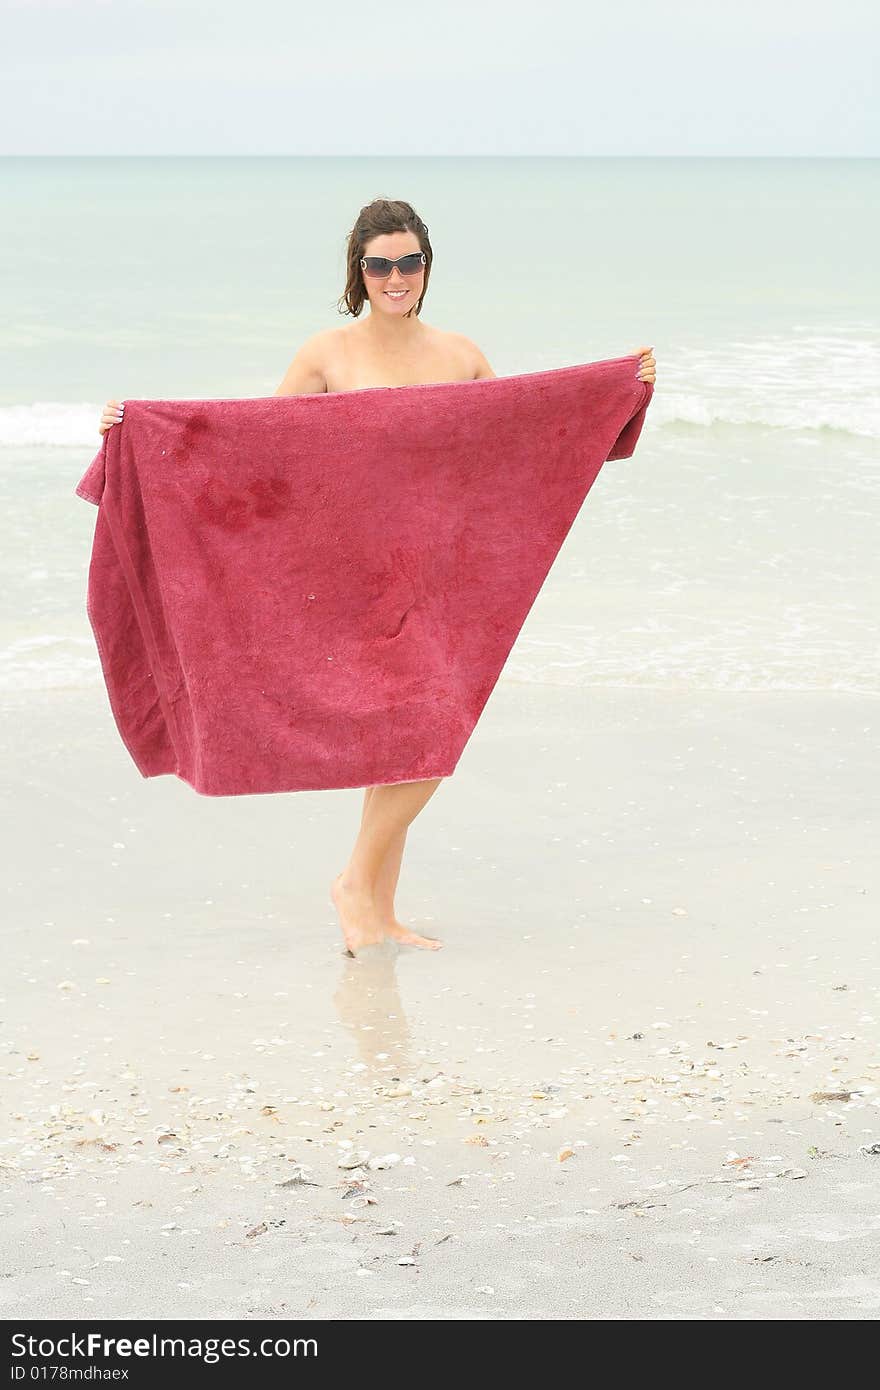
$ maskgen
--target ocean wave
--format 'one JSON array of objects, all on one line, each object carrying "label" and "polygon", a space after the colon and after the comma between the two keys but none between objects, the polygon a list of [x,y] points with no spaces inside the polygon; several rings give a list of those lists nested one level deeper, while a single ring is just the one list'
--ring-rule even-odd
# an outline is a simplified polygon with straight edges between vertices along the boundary
[{"label": "ocean wave", "polygon": [[695,396],[679,395],[665,397],[658,391],[651,404],[648,419],[655,430],[680,426],[710,428],[717,426],[734,426],[804,432],[832,431],[861,438],[880,438],[880,404],[869,399],[852,402],[824,402],[815,399],[802,403],[775,401],[771,398],[748,402],[709,400]]},{"label": "ocean wave", "polygon": [[[588,656],[560,642],[520,638],[500,677],[501,684],[560,686],[583,689],[650,689],[673,692],[759,693],[776,691],[835,692],[873,696],[880,694],[880,681],[872,648],[866,642],[796,646],[770,649],[766,643],[756,643],[754,650],[719,649],[710,642],[679,644],[669,642],[638,654],[615,648],[609,636]],[[91,635],[34,634],[16,639],[0,650],[0,690],[10,696],[18,693],[72,690],[100,692],[104,685],[101,664]]]},{"label": "ocean wave", "polygon": [[0,651],[0,690],[6,692],[98,687],[103,682],[100,660],[96,653],[93,638],[89,635],[79,637],[50,634],[35,634],[18,638]]},{"label": "ocean wave", "polygon": [[658,359],[658,384],[648,417],[653,428],[677,427],[745,426],[803,432],[833,431],[861,438],[880,438],[880,395],[875,388],[880,370],[880,341],[876,330],[866,325],[851,325],[835,330],[798,325],[791,329],[709,344],[679,344],[670,349],[668,363],[661,362],[662,351],[654,348]]},{"label": "ocean wave", "polygon": [[0,407],[0,448],[41,447],[77,447],[96,453],[101,444],[98,425],[104,405],[82,402],[72,403],[66,402],[38,401],[33,403]]},{"label": "ocean wave", "polygon": [[[804,432],[833,431],[860,438],[880,438],[880,396],[876,384],[880,374],[880,334],[868,325],[851,325],[837,331],[798,325],[788,331],[707,343],[655,342],[658,381],[645,424],[646,438],[654,431],[684,427],[707,429],[732,426]],[[102,405],[96,402],[37,401],[0,407],[0,447],[73,447],[96,452],[101,443],[98,428]],[[541,370],[549,364],[532,359],[519,362],[517,371]]]},{"label": "ocean wave", "polygon": [[[710,429],[716,426],[771,428],[802,432],[833,431],[861,438],[880,438],[880,397],[848,403],[825,403],[815,398],[803,404],[787,403],[766,398],[750,402],[714,400],[695,394],[666,395],[658,389],[652,401],[645,427],[646,438],[654,431],[681,427]],[[37,402],[32,405],[0,407],[0,448],[75,448],[96,453],[102,442],[96,426],[102,409],[97,405],[54,402]]]}]

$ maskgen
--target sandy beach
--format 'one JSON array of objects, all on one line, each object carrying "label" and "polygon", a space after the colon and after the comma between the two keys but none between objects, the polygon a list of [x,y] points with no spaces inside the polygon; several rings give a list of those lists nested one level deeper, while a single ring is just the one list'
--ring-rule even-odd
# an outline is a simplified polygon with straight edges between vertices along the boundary
[{"label": "sandy beach", "polygon": [[462,760],[412,827],[398,897],[399,918],[444,941],[442,952],[378,951],[345,959],[327,889],[347,854],[360,816],[360,791],[217,799],[200,797],[175,779],[141,780],[117,737],[102,687],[9,694],[4,735],[8,835],[3,1131],[0,1158],[5,1245],[2,1317],[631,1320],[872,1319],[880,1308],[876,900],[877,700],[844,692],[717,692],[553,687],[501,678]]}]

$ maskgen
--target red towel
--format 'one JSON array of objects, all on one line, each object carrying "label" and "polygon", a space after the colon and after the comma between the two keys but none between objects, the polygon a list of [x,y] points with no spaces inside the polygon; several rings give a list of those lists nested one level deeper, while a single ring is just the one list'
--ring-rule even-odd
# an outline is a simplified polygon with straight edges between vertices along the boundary
[{"label": "red towel", "polygon": [[285,397],[205,400],[126,400],[124,422],[111,428],[75,493],[99,506],[88,577],[87,607],[115,722],[142,776],[176,775],[201,794],[214,796],[355,787],[451,776],[550,567],[604,461],[632,455],[654,387],[637,379],[638,355],[604,361],[499,378]]}]

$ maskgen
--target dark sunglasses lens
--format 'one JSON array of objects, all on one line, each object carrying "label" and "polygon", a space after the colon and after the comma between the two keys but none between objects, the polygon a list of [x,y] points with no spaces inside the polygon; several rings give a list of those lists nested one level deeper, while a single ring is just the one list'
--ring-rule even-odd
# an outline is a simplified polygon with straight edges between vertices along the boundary
[{"label": "dark sunglasses lens", "polygon": [[[387,277],[391,272],[393,263],[390,259],[382,257],[368,257],[364,258],[365,262],[364,273],[369,276],[379,278]],[[398,263],[398,267],[402,274],[407,275],[417,274],[422,268],[422,252],[406,255]]]}]

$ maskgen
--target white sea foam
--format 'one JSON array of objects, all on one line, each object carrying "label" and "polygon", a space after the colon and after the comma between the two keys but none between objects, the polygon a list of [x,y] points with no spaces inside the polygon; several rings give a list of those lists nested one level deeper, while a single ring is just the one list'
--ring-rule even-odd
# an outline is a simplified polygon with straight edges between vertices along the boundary
[{"label": "white sea foam", "polygon": [[[709,428],[717,425],[756,426],[803,432],[833,430],[864,438],[880,438],[880,341],[867,329],[832,332],[801,329],[706,345],[670,344],[668,348],[654,347],[658,362],[658,382],[646,421],[647,436],[654,430],[682,425]],[[101,442],[97,427],[103,405],[97,403],[40,401],[0,407],[0,447],[59,446],[98,450]],[[545,370],[550,364],[542,360],[521,364],[516,371]]]},{"label": "white sea foam", "polygon": [[[654,634],[654,640],[635,645],[626,639],[615,642],[607,633],[587,647],[557,638],[548,640],[520,637],[499,679],[504,682],[587,688],[648,688],[671,691],[759,692],[766,691],[832,691],[876,695],[880,689],[880,672],[874,650],[866,642],[849,647],[846,642],[815,638],[813,649],[774,647],[771,634],[761,634],[753,647],[744,643],[726,648],[706,634],[693,642]],[[103,677],[92,635],[77,638],[41,634],[14,641],[0,652],[0,692],[101,688]]]},{"label": "white sea foam", "polygon": [[[832,430],[867,438],[880,438],[880,396],[849,401],[826,402],[816,399],[801,403],[768,397],[750,400],[729,398],[712,399],[694,394],[658,391],[652,403],[646,426],[647,435],[653,430],[684,425],[708,428],[718,425],[771,427],[791,431],[813,431]],[[95,424],[101,414],[98,406],[55,402],[38,402],[28,406],[0,407],[0,448],[74,448],[97,452],[102,442]]]},{"label": "white sea foam", "polygon": [[670,351],[668,363],[658,358],[658,384],[648,417],[654,428],[682,424],[709,427],[716,425],[753,425],[800,431],[834,430],[866,438],[880,438],[880,395],[876,385],[880,372],[880,343],[872,333],[818,332],[805,329],[748,340],[736,339],[707,346],[681,346]]},{"label": "white sea foam", "polygon": [[0,407],[0,447],[76,447],[97,452],[101,444],[98,426],[103,406],[85,402],[37,401],[33,403]]},{"label": "white sea foam", "polygon": [[0,691],[19,691],[93,687],[102,683],[101,667],[92,636],[69,637],[46,633],[19,638],[0,650]]}]

